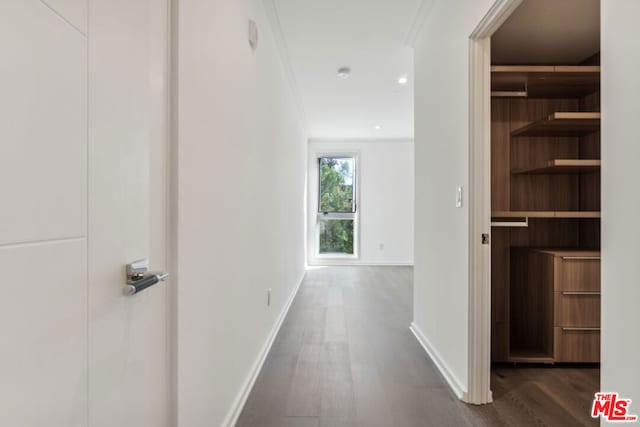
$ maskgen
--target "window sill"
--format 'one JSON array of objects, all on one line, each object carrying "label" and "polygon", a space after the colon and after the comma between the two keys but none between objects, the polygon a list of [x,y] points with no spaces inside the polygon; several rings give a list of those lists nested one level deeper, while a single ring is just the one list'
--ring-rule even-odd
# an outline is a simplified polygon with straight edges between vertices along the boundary
[{"label": "window sill", "polygon": [[342,260],[346,259],[351,260],[356,260],[360,257],[356,254],[348,254],[332,253],[328,253],[326,254],[317,254],[316,257],[318,259],[335,259]]}]

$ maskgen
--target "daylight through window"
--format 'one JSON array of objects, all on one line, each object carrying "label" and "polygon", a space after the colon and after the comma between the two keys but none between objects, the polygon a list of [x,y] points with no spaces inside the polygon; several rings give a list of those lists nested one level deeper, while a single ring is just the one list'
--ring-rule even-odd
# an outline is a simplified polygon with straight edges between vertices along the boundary
[{"label": "daylight through window", "polygon": [[354,157],[322,157],[318,159],[319,183],[318,211],[319,215],[319,237],[318,241],[320,254],[340,254],[351,255],[355,254],[354,242],[355,238],[356,190],[356,176],[355,172],[356,164]]}]

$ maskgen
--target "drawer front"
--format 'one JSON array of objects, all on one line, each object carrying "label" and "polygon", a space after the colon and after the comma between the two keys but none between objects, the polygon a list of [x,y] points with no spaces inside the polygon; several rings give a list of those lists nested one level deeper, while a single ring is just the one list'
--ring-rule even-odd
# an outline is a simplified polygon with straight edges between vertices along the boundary
[{"label": "drawer front", "polygon": [[555,291],[600,291],[600,275],[601,271],[599,258],[595,259],[580,259],[580,257],[564,257],[556,256],[554,262],[554,287]]},{"label": "drawer front", "polygon": [[564,327],[554,327],[554,358],[556,362],[583,363],[596,363],[600,362],[600,333],[599,329],[583,329]]},{"label": "drawer front", "polygon": [[595,291],[563,291],[561,292],[555,292],[554,297],[554,326],[575,327],[600,327],[600,313],[601,301],[599,292]]}]

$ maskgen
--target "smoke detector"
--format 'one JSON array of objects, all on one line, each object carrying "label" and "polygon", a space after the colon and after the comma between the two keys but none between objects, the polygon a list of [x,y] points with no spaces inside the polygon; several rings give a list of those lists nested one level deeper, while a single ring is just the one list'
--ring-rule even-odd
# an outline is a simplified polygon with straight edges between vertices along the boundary
[{"label": "smoke detector", "polygon": [[337,72],[337,76],[341,79],[347,79],[349,78],[351,73],[351,69],[348,67],[340,67]]}]

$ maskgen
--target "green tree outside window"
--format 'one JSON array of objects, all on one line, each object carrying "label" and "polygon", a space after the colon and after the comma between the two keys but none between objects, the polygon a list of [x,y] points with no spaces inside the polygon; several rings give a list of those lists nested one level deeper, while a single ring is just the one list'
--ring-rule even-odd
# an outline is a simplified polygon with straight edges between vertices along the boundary
[{"label": "green tree outside window", "polygon": [[[320,195],[319,200],[319,212],[327,214],[334,213],[355,213],[355,201],[354,180],[355,158],[319,158]],[[354,254],[354,219],[331,219],[327,218],[320,221],[320,233],[319,250],[321,254],[335,253],[340,254]]]}]

